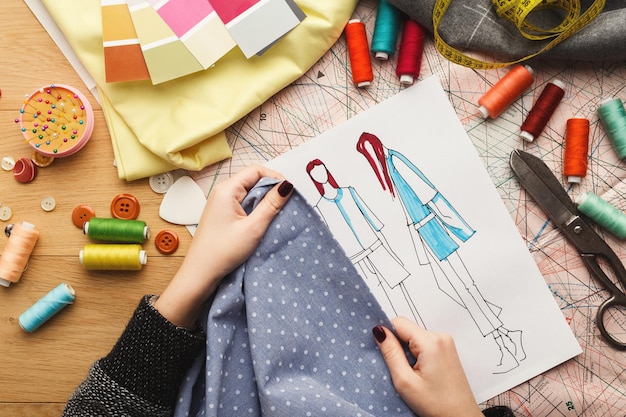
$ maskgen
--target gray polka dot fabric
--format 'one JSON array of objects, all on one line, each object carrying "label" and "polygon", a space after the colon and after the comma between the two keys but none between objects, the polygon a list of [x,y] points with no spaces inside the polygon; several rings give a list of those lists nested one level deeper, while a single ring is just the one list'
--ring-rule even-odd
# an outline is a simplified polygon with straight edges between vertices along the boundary
[{"label": "gray polka dot fabric", "polygon": [[[181,387],[175,416],[268,416],[277,417],[316,416],[414,416],[393,388],[388,370],[372,337],[371,330],[377,324],[389,324],[387,318],[364,282],[316,213],[296,191],[272,224],[255,252],[246,263],[224,279],[205,315],[203,324],[207,333],[206,351],[193,365]],[[249,194],[242,206],[249,212],[276,181],[262,180]]]}]

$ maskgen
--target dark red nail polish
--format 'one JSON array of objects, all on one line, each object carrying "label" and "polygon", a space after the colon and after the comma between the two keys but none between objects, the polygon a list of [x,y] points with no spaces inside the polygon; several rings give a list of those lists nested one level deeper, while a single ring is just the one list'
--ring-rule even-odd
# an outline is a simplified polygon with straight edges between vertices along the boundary
[{"label": "dark red nail polish", "polygon": [[383,343],[386,338],[386,334],[384,328],[380,325],[376,325],[372,330],[373,334],[375,338],[378,343]]},{"label": "dark red nail polish", "polygon": [[286,180],[279,185],[278,192],[281,197],[286,197],[293,189],[293,184]]}]

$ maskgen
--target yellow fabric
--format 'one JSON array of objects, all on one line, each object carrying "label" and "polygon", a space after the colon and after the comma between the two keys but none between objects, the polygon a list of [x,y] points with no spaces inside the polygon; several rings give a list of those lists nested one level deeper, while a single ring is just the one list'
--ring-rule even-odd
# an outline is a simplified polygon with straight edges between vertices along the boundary
[{"label": "yellow fabric", "polygon": [[41,0],[90,74],[96,81],[110,132],[120,178],[131,181],[177,168],[198,170],[232,155],[224,133],[225,129],[301,76],[328,50],[339,37],[359,0],[296,0],[307,16],[298,26],[275,44],[264,55],[247,59],[239,49],[235,48],[209,69],[155,86],[150,81],[105,83],[100,0]]}]

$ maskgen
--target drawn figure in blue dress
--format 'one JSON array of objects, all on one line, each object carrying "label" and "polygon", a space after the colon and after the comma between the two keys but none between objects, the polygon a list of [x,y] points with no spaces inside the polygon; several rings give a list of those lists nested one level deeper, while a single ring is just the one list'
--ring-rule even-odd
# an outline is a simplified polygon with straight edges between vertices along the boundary
[{"label": "drawn figure in blue dress", "polygon": [[416,165],[399,152],[385,147],[376,135],[369,133],[363,133],[358,140],[356,148],[368,161],[383,189],[400,202],[405,214],[419,263],[428,264],[438,269],[438,274],[433,268],[433,274],[439,289],[461,306],[466,309],[484,337],[490,335],[497,344],[501,354],[496,373],[504,373],[518,366],[520,361],[526,357],[522,344],[522,330],[508,330],[499,319],[501,308],[485,300],[458,252],[460,246],[476,233]]},{"label": "drawn figure in blue dress", "polygon": [[361,199],[355,188],[351,187],[340,187],[323,162],[318,159],[314,159],[307,164],[306,171],[313,182],[321,197],[314,206],[336,238],[348,256],[366,280],[372,291],[386,311],[393,311],[398,315],[397,304],[399,300],[404,300],[406,308],[410,309],[416,322],[423,326],[423,322],[402,282],[410,275],[396,254],[392,252],[383,235],[380,233],[384,226],[378,218]]}]

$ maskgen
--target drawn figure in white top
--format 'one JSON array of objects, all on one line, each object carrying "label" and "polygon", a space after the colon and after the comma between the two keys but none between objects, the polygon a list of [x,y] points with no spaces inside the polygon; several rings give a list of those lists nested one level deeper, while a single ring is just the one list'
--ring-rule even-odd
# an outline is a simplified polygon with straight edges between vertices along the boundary
[{"label": "drawn figure in white top", "polygon": [[455,209],[422,172],[412,162],[399,152],[385,147],[376,135],[369,133],[362,133],[355,148],[367,159],[383,189],[400,202],[405,214],[419,263],[428,264],[439,269],[440,274],[433,273],[439,289],[461,306],[466,309],[484,337],[491,335],[498,346],[501,355],[496,373],[505,373],[518,366],[520,361],[526,358],[522,343],[522,330],[508,330],[499,319],[501,308],[485,300],[458,252],[460,246],[474,235],[475,231],[465,221]]},{"label": "drawn figure in white top", "polygon": [[348,256],[367,281],[370,288],[385,310],[399,313],[394,304],[403,299],[412,313],[416,322],[423,326],[423,322],[402,282],[410,275],[398,257],[391,250],[384,237],[380,232],[384,225],[360,198],[354,187],[340,187],[323,162],[318,159],[314,159],[307,164],[306,171],[313,182],[321,197],[314,206],[317,210]]}]

